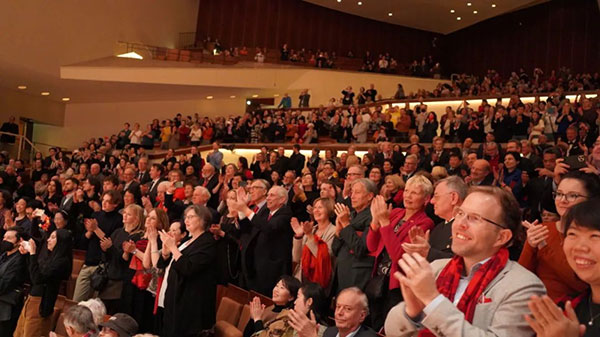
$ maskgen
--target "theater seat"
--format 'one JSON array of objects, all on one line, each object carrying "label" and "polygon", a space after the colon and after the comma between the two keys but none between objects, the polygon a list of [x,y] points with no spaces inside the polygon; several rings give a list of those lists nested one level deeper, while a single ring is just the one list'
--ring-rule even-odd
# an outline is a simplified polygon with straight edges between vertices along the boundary
[{"label": "theater seat", "polygon": [[250,318],[250,308],[248,304],[245,304],[243,308],[241,313],[239,321],[237,325],[237,328],[241,331],[243,331]]},{"label": "theater seat", "polygon": [[178,61],[179,59],[179,52],[181,52],[177,49],[169,49],[167,52],[166,60],[171,61]]},{"label": "theater seat", "polygon": [[189,62],[191,58],[191,52],[188,50],[181,50],[180,52],[179,61],[185,62]]},{"label": "theater seat", "polygon": [[64,325],[64,318],[65,314],[63,313],[61,313],[58,318],[54,332],[59,335],[63,335],[66,336],[67,334],[66,329]]},{"label": "theater seat", "polygon": [[242,309],[242,304],[235,301],[228,297],[223,297],[217,311],[216,317],[216,321],[226,321],[232,324],[237,325],[239,320]]},{"label": "theater seat", "polygon": [[219,305],[216,317],[216,321],[214,331],[216,337],[241,337],[242,333],[237,327],[240,320],[242,309],[242,305],[228,297],[223,297]]}]

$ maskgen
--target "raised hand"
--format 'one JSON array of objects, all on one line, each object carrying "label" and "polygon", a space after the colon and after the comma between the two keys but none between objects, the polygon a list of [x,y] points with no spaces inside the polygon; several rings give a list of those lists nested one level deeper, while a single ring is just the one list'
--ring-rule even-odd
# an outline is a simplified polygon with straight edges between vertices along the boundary
[{"label": "raised hand", "polygon": [[249,303],[250,311],[250,316],[255,322],[261,320],[262,320],[263,314],[265,309],[265,305],[261,303],[260,299],[258,297],[254,297],[252,301]]},{"label": "raised hand", "polygon": [[336,219],[336,225],[339,223],[342,227],[343,228],[344,228],[349,225],[350,221],[350,212],[349,207],[341,203],[336,203],[334,209],[337,218]]},{"label": "raised hand", "polygon": [[439,291],[437,289],[435,278],[432,268],[425,258],[418,254],[411,254],[405,253],[398,262],[399,265],[404,274],[400,276],[400,280],[406,287],[410,289],[417,299],[422,303],[426,305],[430,303],[433,299],[439,295]]},{"label": "raised hand", "polygon": [[304,233],[303,229],[300,223],[296,217],[292,217],[290,223],[291,226],[295,234],[295,236],[299,237],[303,235]]},{"label": "raised hand", "polygon": [[428,255],[431,247],[429,243],[429,237],[430,231],[423,233],[423,230],[417,226],[413,226],[409,231],[409,235],[410,243],[407,242],[402,244],[402,247],[406,253],[413,254],[411,253],[416,253],[426,258]]},{"label": "raised hand", "polygon": [[546,226],[542,224],[538,224],[538,220],[535,220],[532,224],[527,221],[522,222],[523,227],[527,228],[527,241],[532,247],[540,249],[544,247],[549,236],[549,230]]},{"label": "raised hand", "polygon": [[106,237],[101,239],[100,240],[100,246],[102,250],[102,251],[106,252],[112,245],[112,241],[110,237]]},{"label": "raised hand", "polygon": [[314,313],[311,309],[310,314],[310,319],[304,314],[297,312],[293,309],[290,309],[288,316],[289,320],[288,321],[290,325],[297,333],[299,337],[317,337],[318,327]]},{"label": "raised hand", "polygon": [[532,315],[525,315],[525,319],[534,331],[538,337],[577,337],[585,335],[586,326],[579,323],[578,319],[570,301],[567,301],[565,307],[565,315],[562,311],[547,295],[540,297],[534,295],[528,303]]}]

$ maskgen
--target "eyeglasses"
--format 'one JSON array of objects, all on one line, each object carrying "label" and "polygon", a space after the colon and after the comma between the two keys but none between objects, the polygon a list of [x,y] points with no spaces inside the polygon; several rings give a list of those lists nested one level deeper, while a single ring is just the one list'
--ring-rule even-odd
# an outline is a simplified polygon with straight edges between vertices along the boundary
[{"label": "eyeglasses", "polygon": [[576,201],[580,197],[584,198],[588,198],[588,196],[583,195],[576,193],[567,193],[557,192],[553,192],[552,194],[554,199],[556,200],[560,200],[564,198],[567,202],[572,202]]},{"label": "eyeglasses", "polygon": [[456,220],[461,220],[465,218],[469,224],[474,224],[483,222],[482,221],[482,220],[490,223],[494,225],[503,229],[506,229],[506,226],[504,226],[494,221],[475,213],[469,213],[465,211],[459,207],[455,207],[453,211],[453,218]]}]

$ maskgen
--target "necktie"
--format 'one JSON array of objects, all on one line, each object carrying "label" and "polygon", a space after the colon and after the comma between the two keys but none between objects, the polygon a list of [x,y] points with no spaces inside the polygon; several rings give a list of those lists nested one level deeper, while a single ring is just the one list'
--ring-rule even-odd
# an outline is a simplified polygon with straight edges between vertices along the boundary
[{"label": "necktie", "polygon": [[259,209],[258,205],[255,205],[253,209],[253,212],[256,213],[257,213]]},{"label": "necktie", "polygon": [[273,215],[271,214],[270,213],[267,220],[270,221]]}]

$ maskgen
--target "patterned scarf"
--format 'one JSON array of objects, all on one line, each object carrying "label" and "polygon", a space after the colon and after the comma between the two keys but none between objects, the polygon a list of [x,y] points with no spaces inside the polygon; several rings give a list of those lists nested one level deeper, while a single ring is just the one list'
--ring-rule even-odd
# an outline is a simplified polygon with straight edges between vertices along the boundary
[{"label": "patterned scarf", "polygon": [[[504,268],[508,260],[509,254],[507,248],[502,248],[475,272],[460,300],[457,305],[458,309],[465,314],[465,317],[468,322],[472,323],[476,305],[480,302],[479,299],[488,285]],[[443,295],[453,302],[460,279],[463,274],[465,267],[463,258],[458,256],[454,256],[441,272],[438,277],[436,282],[438,290]],[[419,332],[418,337],[435,337],[427,328]]]}]

